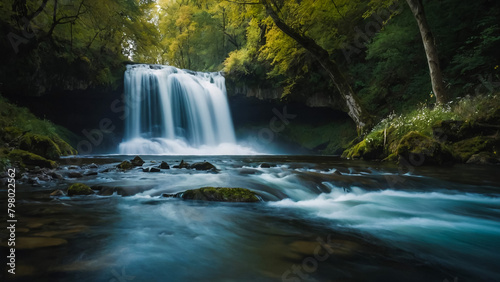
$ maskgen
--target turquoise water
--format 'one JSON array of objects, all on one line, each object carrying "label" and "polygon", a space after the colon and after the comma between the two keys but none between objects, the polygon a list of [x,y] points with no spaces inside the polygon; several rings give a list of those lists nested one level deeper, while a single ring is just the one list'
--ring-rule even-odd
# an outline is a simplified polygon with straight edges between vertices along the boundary
[{"label": "turquoise water", "polygon": [[[409,172],[384,164],[344,161],[334,157],[282,156],[230,157],[216,156],[202,157],[183,157],[188,162],[208,160],[220,170],[217,174],[183,169],[163,170],[159,173],[145,173],[140,169],[124,172],[113,170],[82,178],[48,182],[36,187],[20,184],[17,191],[19,227],[16,237],[62,239],[65,243],[50,247],[28,248],[19,247],[17,258],[18,273],[14,278],[19,281],[378,281],[469,281],[496,281],[500,279],[498,264],[500,260],[500,186],[495,167],[457,166],[453,168],[416,168]],[[160,197],[164,193],[174,193],[203,186],[242,187],[254,190],[263,198],[263,202],[250,204],[202,202]],[[49,197],[53,190],[66,187],[73,182],[83,182],[91,186],[116,187],[116,194],[109,196]],[[103,156],[98,158],[81,159],[79,166],[83,172],[89,163],[97,163],[99,172],[130,156]],[[183,158],[147,156],[145,166],[156,166],[163,159],[173,166]],[[273,164],[271,168],[260,168],[262,162]],[[70,170],[60,169],[63,175]]]}]

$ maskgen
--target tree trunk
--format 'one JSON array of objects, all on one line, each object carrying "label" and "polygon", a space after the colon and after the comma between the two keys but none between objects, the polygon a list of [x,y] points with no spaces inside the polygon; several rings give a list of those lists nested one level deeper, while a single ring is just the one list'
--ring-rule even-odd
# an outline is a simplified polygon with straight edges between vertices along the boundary
[{"label": "tree trunk", "polygon": [[427,22],[422,2],[422,0],[406,0],[417,22],[419,28],[427,58],[432,86],[433,92],[436,97],[436,102],[439,104],[445,104],[448,100],[443,80],[442,73],[440,67],[437,49],[434,37]]},{"label": "tree trunk", "polygon": [[346,111],[356,124],[359,132],[364,133],[371,128],[373,122],[372,117],[361,105],[357,96],[354,92],[335,62],[330,59],[329,53],[312,39],[295,31],[285,23],[281,19],[271,5],[267,0],[259,0],[265,6],[266,11],[280,30],[289,36],[314,56],[327,73],[339,92],[345,104]]}]

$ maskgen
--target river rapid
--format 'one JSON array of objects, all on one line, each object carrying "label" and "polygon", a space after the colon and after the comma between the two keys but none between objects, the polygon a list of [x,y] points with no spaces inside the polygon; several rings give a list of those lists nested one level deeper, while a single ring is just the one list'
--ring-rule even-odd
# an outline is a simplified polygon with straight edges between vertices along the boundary
[{"label": "river rapid", "polygon": [[[172,166],[183,160],[189,163],[206,160],[218,167],[218,173],[173,168],[159,172],[143,172],[141,167],[124,172],[115,168],[118,163],[133,156],[108,155],[77,159],[78,166],[62,165],[57,172],[64,176],[63,180],[42,182],[36,187],[21,183],[17,184],[16,275],[2,273],[10,281],[437,281],[500,281],[500,177],[498,167],[457,166],[449,168],[421,167],[400,169],[395,165],[342,160],[336,157],[304,156],[144,156],[144,167],[157,166],[164,160]],[[262,203],[227,203],[191,201],[161,196],[205,186],[247,188],[259,193]],[[52,191],[66,188],[78,181],[101,191],[103,195],[79,196],[49,196]],[[81,178],[68,178],[69,173],[74,170],[88,175]],[[6,203],[7,191],[4,185],[0,199]],[[2,233],[2,250],[7,250],[5,242],[7,233]]]}]

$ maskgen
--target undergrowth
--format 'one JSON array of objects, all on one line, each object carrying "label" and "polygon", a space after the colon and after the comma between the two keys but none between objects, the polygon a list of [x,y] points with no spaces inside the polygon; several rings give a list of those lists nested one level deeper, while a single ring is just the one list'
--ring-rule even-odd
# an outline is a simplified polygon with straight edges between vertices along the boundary
[{"label": "undergrowth", "polygon": [[383,119],[376,125],[366,137],[368,142],[376,141],[374,142],[384,141],[379,139],[383,138],[384,134],[379,133],[385,131],[390,131],[391,135],[399,139],[412,131],[416,131],[428,136],[432,136],[432,127],[436,122],[446,120],[457,120],[470,121],[484,119],[492,115],[498,109],[500,109],[500,93],[492,93],[483,95],[460,97],[444,105],[438,105],[434,106],[422,105],[417,109],[406,114],[402,114],[398,115],[394,113]]}]

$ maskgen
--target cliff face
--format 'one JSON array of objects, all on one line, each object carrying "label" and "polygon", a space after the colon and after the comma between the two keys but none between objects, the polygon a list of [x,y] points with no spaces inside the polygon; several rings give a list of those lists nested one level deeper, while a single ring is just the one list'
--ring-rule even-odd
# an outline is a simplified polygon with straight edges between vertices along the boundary
[{"label": "cliff face", "polygon": [[[284,90],[283,87],[263,84],[255,84],[250,81],[245,82],[244,80],[236,82],[229,76],[226,80],[227,92],[229,98],[234,97],[239,97],[256,98],[263,101],[276,102],[282,100]],[[288,102],[301,103],[309,107],[317,107],[339,109],[339,104],[334,97],[334,93],[329,93],[325,90],[319,91],[312,91],[305,86],[301,87],[298,87],[292,91],[292,93],[286,97]]]}]

